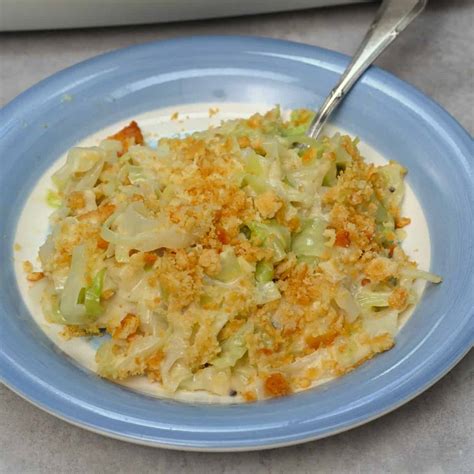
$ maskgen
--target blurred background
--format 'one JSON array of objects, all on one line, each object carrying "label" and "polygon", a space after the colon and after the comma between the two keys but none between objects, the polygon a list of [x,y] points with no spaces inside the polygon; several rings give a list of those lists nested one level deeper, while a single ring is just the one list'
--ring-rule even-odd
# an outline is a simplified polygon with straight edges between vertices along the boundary
[{"label": "blurred background", "polygon": [[[237,1],[229,0],[118,0],[0,0],[0,10],[2,14],[0,21],[0,31],[51,29],[138,24],[192,20],[208,18],[214,18],[303,9],[341,4],[358,3],[371,0],[244,0]],[[24,15],[27,10],[29,15]]]}]

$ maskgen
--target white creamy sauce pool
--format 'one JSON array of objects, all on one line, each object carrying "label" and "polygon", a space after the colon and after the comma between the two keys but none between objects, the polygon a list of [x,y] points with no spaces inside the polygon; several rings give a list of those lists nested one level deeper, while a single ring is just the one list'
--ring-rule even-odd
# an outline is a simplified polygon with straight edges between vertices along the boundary
[{"label": "white creamy sauce pool", "polygon": [[[17,281],[22,296],[34,320],[52,341],[63,351],[83,366],[92,371],[96,371],[95,355],[100,339],[77,338],[66,341],[58,335],[63,326],[47,323],[44,318],[40,304],[43,282],[33,285],[27,281],[22,265],[25,260],[31,261],[36,271],[40,269],[38,257],[38,249],[44,242],[49,231],[48,218],[53,211],[46,203],[46,196],[48,189],[54,189],[51,180],[51,175],[64,164],[66,155],[62,155],[42,176],[30,194],[18,222],[15,240],[18,250],[14,250],[14,262]],[[194,104],[156,110],[124,120],[99,131],[77,143],[76,146],[95,146],[104,138],[116,132],[132,120],[136,120],[144,133],[145,139],[148,143],[154,143],[159,138],[208,128],[219,125],[222,120],[247,117],[256,112],[264,112],[271,109],[274,105],[229,103],[221,104]],[[411,218],[412,222],[406,229],[407,235],[402,246],[410,258],[417,261],[421,269],[430,269],[430,241],[427,223],[420,204],[407,182],[402,214]],[[188,402],[234,403],[241,401],[240,397],[222,397],[203,392],[178,391],[172,398]],[[170,397],[157,383],[152,383],[145,377],[134,377],[120,383],[136,391],[159,397]],[[358,148],[368,162],[384,165],[387,161],[372,148],[361,141]],[[420,298],[425,286],[425,281],[416,281],[415,286]],[[404,313],[399,322],[400,328],[414,311],[410,309]],[[324,132],[330,135],[338,131],[344,134],[344,131],[329,125]],[[179,116],[174,121],[169,118],[177,111]],[[210,108],[219,111],[210,117]]]}]

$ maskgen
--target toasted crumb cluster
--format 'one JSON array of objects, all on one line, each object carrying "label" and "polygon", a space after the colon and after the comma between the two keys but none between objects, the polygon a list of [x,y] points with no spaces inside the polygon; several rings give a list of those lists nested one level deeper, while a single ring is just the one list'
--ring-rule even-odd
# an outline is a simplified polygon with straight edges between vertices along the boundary
[{"label": "toasted crumb cluster", "polygon": [[339,134],[316,141],[303,135],[312,115],[307,109],[293,112],[290,120],[284,121],[278,108],[246,119],[224,122],[222,126],[181,138],[162,138],[156,147],[147,146],[137,122],[133,122],[96,147],[71,149],[65,166],[54,175],[55,195],[62,205],[51,216],[53,231],[40,251],[43,272],[33,272],[32,265],[24,262],[29,281],[48,278],[42,305],[48,321],[63,325],[64,338],[108,334],[97,353],[98,374],[116,380],[144,374],[171,394],[178,390],[205,391],[243,401],[286,395],[309,387],[317,381],[344,374],[394,344],[399,313],[416,302],[412,284],[419,272],[402,251],[400,229],[410,223],[400,212],[405,170],[394,162],[379,168],[365,162],[358,152],[357,141]]}]

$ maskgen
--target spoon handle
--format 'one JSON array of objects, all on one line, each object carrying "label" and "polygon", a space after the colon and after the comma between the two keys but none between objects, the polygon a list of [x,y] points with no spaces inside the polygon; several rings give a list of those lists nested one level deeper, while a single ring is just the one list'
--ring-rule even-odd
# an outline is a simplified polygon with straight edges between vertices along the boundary
[{"label": "spoon handle", "polygon": [[397,37],[408,25],[425,7],[427,0],[383,0],[374,20],[353,58],[351,62],[341,77],[338,83],[332,90],[319,110],[308,128],[307,135],[316,138],[330,115],[363,73],[375,60]]}]

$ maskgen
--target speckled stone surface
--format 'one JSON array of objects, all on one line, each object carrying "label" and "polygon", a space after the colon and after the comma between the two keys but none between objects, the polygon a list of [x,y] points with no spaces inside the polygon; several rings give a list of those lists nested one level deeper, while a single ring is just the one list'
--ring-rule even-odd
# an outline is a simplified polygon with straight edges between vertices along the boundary
[{"label": "speckled stone surface", "polygon": [[[207,473],[256,473],[473,473],[474,458],[474,351],[470,352],[454,369],[433,387],[400,409],[366,425],[333,437],[299,446],[259,452],[218,454],[177,452],[131,445],[82,430],[40,411],[0,384],[0,473]],[[358,5],[280,14],[188,23],[88,30],[0,34],[0,106],[28,87],[56,71],[97,54],[118,48],[151,40],[185,35],[228,34],[260,35],[304,42],[352,54],[376,11],[376,5]],[[470,0],[431,0],[429,7],[377,63],[381,66],[413,84],[442,104],[470,133],[474,132],[474,2]]]}]

